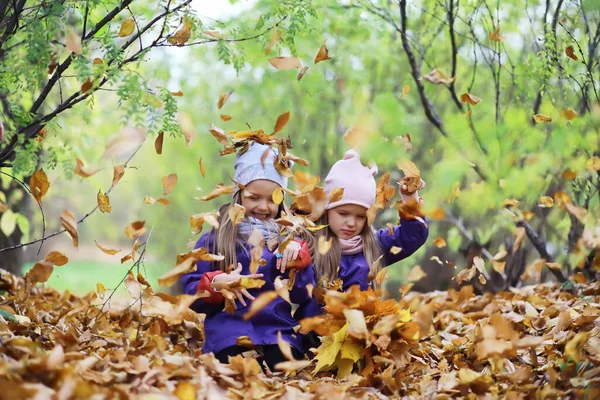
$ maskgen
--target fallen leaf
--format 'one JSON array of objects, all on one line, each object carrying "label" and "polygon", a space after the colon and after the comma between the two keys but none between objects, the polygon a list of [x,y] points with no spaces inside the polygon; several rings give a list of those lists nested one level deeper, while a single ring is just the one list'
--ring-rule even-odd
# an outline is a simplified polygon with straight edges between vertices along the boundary
[{"label": "fallen leaf", "polygon": [[162,178],[163,193],[164,195],[168,195],[172,192],[178,181],[177,174],[171,174],[167,176]]},{"label": "fallen leaf", "polygon": [[288,121],[290,117],[290,113],[288,110],[288,112],[281,114],[277,119],[274,129],[273,134],[274,134],[280,131],[284,128]]},{"label": "fallen leaf", "polygon": [[229,91],[231,92],[221,94],[219,97],[218,101],[218,105],[217,106],[219,111],[222,108],[229,98],[234,91],[234,90]]},{"label": "fallen leaf", "polygon": [[192,383],[188,381],[180,381],[177,385],[173,393],[173,395],[177,397],[178,400],[195,400],[197,391],[198,391],[198,387]]},{"label": "fallen leaf", "polygon": [[56,251],[52,251],[45,257],[45,261],[50,263],[56,266],[62,266],[68,263],[69,260],[67,256],[63,253]]},{"label": "fallen leaf", "polygon": [[269,59],[270,64],[277,70],[288,70],[302,67],[302,63],[298,57],[276,57]]},{"label": "fallen leaf", "polygon": [[97,195],[97,202],[99,210],[104,213],[110,213],[112,208],[111,208],[109,196],[104,193],[103,194],[101,190],[100,189]]},{"label": "fallen leaf", "polygon": [[61,224],[65,229],[73,241],[74,246],[78,248],[78,241],[77,222],[73,214],[67,210],[64,210],[60,218]]},{"label": "fallen leaf", "polygon": [[30,189],[34,197],[38,203],[41,203],[42,198],[45,196],[50,186],[47,176],[43,169],[38,169],[40,170],[36,170],[30,179]]},{"label": "fallen leaf", "polygon": [[133,19],[126,19],[122,24],[118,33],[119,38],[120,37],[125,37],[131,35],[134,31],[135,27],[135,23]]},{"label": "fallen leaf", "polygon": [[314,63],[317,64],[320,62],[332,59],[329,57],[328,50],[325,44],[323,44],[319,50],[315,58]]},{"label": "fallen leaf", "polygon": [[565,50],[565,55],[570,58],[576,61],[578,60],[578,56],[574,53],[574,47],[572,46],[567,46]]},{"label": "fallen leaf", "polygon": [[128,225],[125,229],[125,233],[128,238],[133,240],[136,236],[137,237],[144,235],[146,231],[145,225],[145,221],[135,221]]},{"label": "fallen leaf", "polygon": [[155,146],[155,150],[158,155],[161,155],[162,153],[164,138],[164,131],[161,131],[158,135],[156,139],[154,144]]},{"label": "fallen leaf", "polygon": [[110,255],[114,255],[120,252],[122,250],[120,249],[113,249],[107,248],[102,246],[96,242],[95,242],[97,247],[103,252]]}]

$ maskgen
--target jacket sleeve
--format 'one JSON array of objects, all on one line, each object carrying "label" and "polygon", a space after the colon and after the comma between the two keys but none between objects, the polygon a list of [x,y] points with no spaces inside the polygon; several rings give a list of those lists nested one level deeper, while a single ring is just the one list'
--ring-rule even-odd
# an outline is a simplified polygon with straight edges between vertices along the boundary
[{"label": "jacket sleeve", "polygon": [[[216,275],[220,273],[215,263],[201,260],[197,262],[197,270],[183,275],[181,279],[184,289],[184,293],[194,295],[199,290],[208,290],[212,296],[198,299],[192,304],[191,308],[198,313],[211,314],[217,314],[223,310],[223,298],[221,294],[210,287],[210,284]],[[202,248],[212,248],[211,244],[210,231],[201,237],[196,244],[195,249]]]},{"label": "jacket sleeve", "polygon": [[[427,220],[423,217],[418,216],[411,219],[405,219],[401,217],[399,225],[389,229],[388,228],[380,229],[376,234],[380,244],[383,254],[384,265],[387,266],[397,262],[411,255],[415,252],[426,242],[428,235],[428,227]],[[402,249],[394,255],[391,251],[393,247]]]}]

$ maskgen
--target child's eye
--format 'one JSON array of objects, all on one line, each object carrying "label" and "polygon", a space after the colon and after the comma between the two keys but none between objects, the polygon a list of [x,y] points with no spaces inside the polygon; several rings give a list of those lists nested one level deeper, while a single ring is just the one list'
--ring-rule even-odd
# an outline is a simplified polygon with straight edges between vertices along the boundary
[{"label": "child's eye", "polygon": [[358,220],[359,219],[363,220],[366,219],[366,216],[358,216]]}]

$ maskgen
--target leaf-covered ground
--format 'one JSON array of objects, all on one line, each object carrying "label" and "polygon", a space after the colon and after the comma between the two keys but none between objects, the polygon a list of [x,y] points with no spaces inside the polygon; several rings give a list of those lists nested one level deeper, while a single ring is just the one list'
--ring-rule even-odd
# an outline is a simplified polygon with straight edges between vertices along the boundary
[{"label": "leaf-covered ground", "polygon": [[[263,373],[255,359],[238,356],[228,365],[221,364],[210,354],[201,355],[202,317],[186,309],[190,298],[154,294],[146,287],[144,300],[127,305],[114,299],[107,303],[106,293],[92,293],[83,298],[49,289],[32,287],[5,275],[2,280],[4,292],[0,298],[2,317],[0,321],[0,399],[145,398],[193,399],[198,398],[296,399],[379,398],[449,398],[461,397],[550,399],[559,397],[592,399],[600,397],[599,282],[570,285],[569,290],[555,284],[532,286],[498,294],[475,295],[470,286],[454,291],[420,294],[410,293],[400,302],[379,300],[364,294],[354,298],[341,294],[335,296],[329,328],[335,332],[335,314],[348,316],[347,336],[363,353],[364,358],[346,368],[345,378],[337,380],[337,373],[326,368],[314,374],[319,357],[311,362],[291,362],[287,372]],[[410,323],[397,323],[396,310],[412,309]],[[363,319],[363,315],[368,330],[365,335]],[[334,337],[324,343],[336,343]]]}]

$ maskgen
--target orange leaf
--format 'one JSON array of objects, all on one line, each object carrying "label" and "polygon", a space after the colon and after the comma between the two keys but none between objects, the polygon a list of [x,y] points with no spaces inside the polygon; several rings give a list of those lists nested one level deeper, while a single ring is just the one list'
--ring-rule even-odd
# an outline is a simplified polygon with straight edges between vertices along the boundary
[{"label": "orange leaf", "polygon": [[410,85],[406,84],[408,85],[404,85],[400,98],[401,99],[407,95],[410,91]]},{"label": "orange leaf", "polygon": [[101,58],[97,58],[97,57],[93,59],[93,64],[103,64],[103,60]]},{"label": "orange leaf", "polygon": [[234,91],[233,89],[232,91],[220,95],[218,101],[218,109],[220,110]]},{"label": "orange leaf", "polygon": [[269,59],[271,65],[278,70],[288,70],[302,67],[302,63],[298,57],[276,57]]},{"label": "orange leaf", "polygon": [[233,118],[229,115],[223,114],[220,115],[221,120],[226,121],[228,121],[232,119]]},{"label": "orange leaf", "polygon": [[575,55],[573,46],[568,46],[565,50],[565,52],[566,56],[576,61],[578,60],[578,59],[577,55]]},{"label": "orange leaf", "polygon": [[82,94],[87,92],[88,91],[92,88],[92,82],[89,77],[83,84],[82,83],[81,90]]},{"label": "orange leaf", "polygon": [[163,194],[166,195],[170,194],[173,190],[178,181],[177,174],[171,174],[167,176],[162,178]]},{"label": "orange leaf", "polygon": [[328,202],[331,204],[339,201],[343,198],[344,190],[343,188],[336,187],[331,191]]},{"label": "orange leaf", "polygon": [[50,184],[48,180],[47,176],[43,170],[44,169],[39,169],[33,174],[30,180],[30,189],[34,197],[39,204],[47,192],[49,188]]},{"label": "orange leaf", "polygon": [[489,39],[492,41],[497,42],[502,41],[504,40],[504,36],[500,35],[500,32],[499,34],[501,28],[499,27],[497,27],[491,34],[490,32]]},{"label": "orange leaf", "polygon": [[232,186],[225,186],[222,184],[218,184],[214,190],[207,195],[199,198],[194,198],[202,201],[206,201],[211,200],[222,195],[229,194],[233,194],[234,192],[234,187]]},{"label": "orange leaf", "polygon": [[297,79],[297,81],[300,81],[303,77],[307,71],[309,67],[308,66],[304,66],[300,71],[298,74]]},{"label": "orange leaf", "polygon": [[572,109],[568,109],[568,110],[563,109],[560,113],[561,117],[562,117],[570,121],[571,120],[575,119],[577,117],[577,113]]},{"label": "orange leaf", "polygon": [[119,165],[114,167],[113,177],[112,184],[113,186],[117,184],[123,176],[125,170],[124,165]]},{"label": "orange leaf", "polygon": [[134,239],[135,237],[142,236],[146,231],[145,225],[145,221],[135,221],[127,226],[125,229],[125,233],[129,239]]},{"label": "orange leaf", "polygon": [[164,131],[161,131],[158,135],[156,139],[154,144],[155,146],[155,150],[158,155],[161,155],[162,153],[164,138]]},{"label": "orange leaf", "polygon": [[57,266],[62,266],[66,264],[69,260],[67,256],[63,253],[56,251],[52,251],[45,257],[45,261]]},{"label": "orange leaf", "polygon": [[325,44],[324,43],[320,49],[319,49],[318,53],[315,58],[314,63],[316,64],[322,61],[325,61],[331,59],[328,54],[328,50]]},{"label": "orange leaf", "polygon": [[106,248],[95,242],[97,247],[103,252],[110,255],[114,255],[117,253],[121,251],[121,249],[112,249]]},{"label": "orange leaf", "polygon": [[182,46],[189,40],[191,36],[191,32],[192,24],[188,20],[188,19],[184,17],[184,21],[183,27],[178,30],[174,35],[168,37],[167,41],[171,44],[177,46]]},{"label": "orange leaf", "polygon": [[274,30],[272,33],[270,42],[269,43],[265,49],[265,55],[269,55],[272,47],[273,47],[279,38],[280,34],[280,33],[278,30]]},{"label": "orange leaf", "polygon": [[410,282],[416,282],[426,277],[427,275],[422,269],[419,265],[415,265],[410,271],[407,278]]},{"label": "orange leaf", "polygon": [[73,241],[74,246],[78,248],[78,239],[77,222],[73,214],[68,211],[69,210],[64,210],[60,218],[61,223],[71,237]]},{"label": "orange leaf", "polygon": [[445,239],[439,237],[434,240],[434,245],[439,248],[442,248],[447,246]]},{"label": "orange leaf", "polygon": [[482,101],[481,100],[481,99],[468,93],[463,93],[460,98],[461,102],[466,103],[468,103],[472,105],[475,105]]},{"label": "orange leaf", "polygon": [[78,158],[76,160],[76,164],[74,172],[79,176],[83,178],[86,178],[91,176],[97,173],[100,170],[97,170],[90,172],[84,170],[84,166],[82,161]]},{"label": "orange leaf", "polygon": [[290,112],[288,110],[288,112],[281,114],[277,119],[274,129],[273,134],[277,133],[278,132],[282,129],[284,128],[288,121],[290,116]]},{"label": "orange leaf", "polygon": [[427,213],[428,218],[437,220],[441,220],[445,218],[445,212],[442,208],[438,207],[432,210],[433,211]]},{"label": "orange leaf", "polygon": [[149,204],[159,203],[165,205],[165,206],[170,204],[170,202],[169,200],[165,198],[161,198],[157,199],[153,197],[149,196],[146,196],[144,199],[144,203]]},{"label": "orange leaf", "polygon": [[171,95],[175,97],[181,97],[183,96],[183,92],[180,90],[176,92],[171,92]]},{"label": "orange leaf", "polygon": [[30,271],[26,274],[25,279],[30,281],[34,283],[43,283],[47,281],[51,275],[54,269],[52,263],[45,261],[38,261]]},{"label": "orange leaf", "polygon": [[223,130],[217,127],[213,124],[211,124],[209,128],[209,131],[218,142],[224,146],[228,146],[229,145],[229,141],[227,136]]},{"label": "orange leaf", "polygon": [[106,213],[110,213],[111,211],[110,199],[109,199],[108,195],[104,194],[100,189],[97,195],[97,203],[99,208],[101,212]]},{"label": "orange leaf", "polygon": [[250,319],[270,303],[278,297],[277,292],[273,291],[269,291],[261,293],[251,304],[249,310],[243,317],[246,321]]},{"label": "orange leaf", "polygon": [[203,160],[202,157],[201,157],[198,162],[199,164],[200,170],[203,177],[205,177],[206,172],[203,164]]}]

